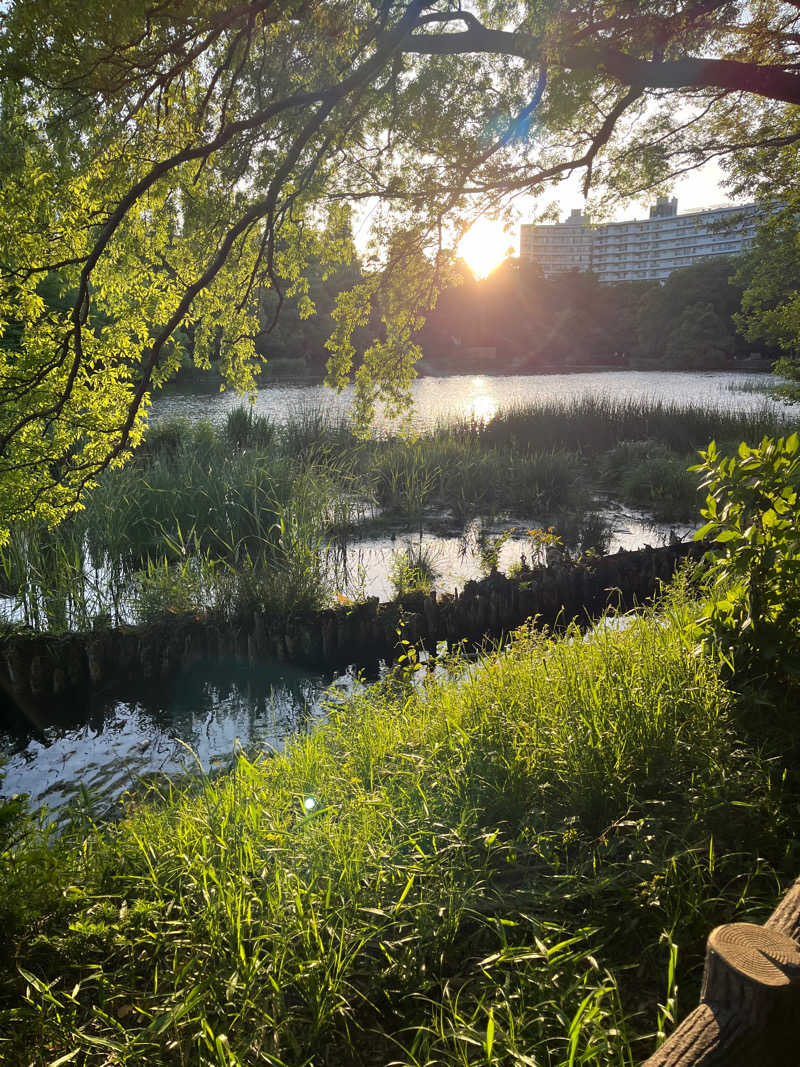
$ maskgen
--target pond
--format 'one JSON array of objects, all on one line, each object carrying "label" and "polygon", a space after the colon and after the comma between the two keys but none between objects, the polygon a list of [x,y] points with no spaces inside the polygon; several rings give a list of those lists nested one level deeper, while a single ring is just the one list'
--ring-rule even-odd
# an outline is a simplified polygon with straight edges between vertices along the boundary
[{"label": "pond", "polygon": [[[775,377],[765,373],[634,371],[608,371],[573,374],[502,375],[459,375],[420,377],[412,385],[413,407],[410,422],[416,432],[424,432],[450,420],[463,418],[486,423],[502,409],[551,401],[577,401],[588,395],[630,401],[659,399],[669,404],[754,412],[776,404],[758,389],[775,383]],[[430,558],[437,574],[437,589],[450,591],[481,575],[481,562],[475,535],[475,524],[460,530],[454,524],[426,522],[417,532],[401,526],[382,530],[378,536],[358,536],[348,542],[346,556],[332,578],[335,589],[343,595],[367,595],[387,599],[395,594],[389,574],[395,557],[409,548]],[[255,411],[279,424],[307,410],[320,410],[333,419],[347,416],[352,402],[352,388],[339,394],[321,385],[274,385],[258,390],[253,399]],[[609,551],[664,544],[672,536],[687,537],[693,530],[688,524],[652,524],[644,514],[620,507],[609,508],[598,501],[594,511],[605,526],[605,548]],[[233,393],[201,393],[171,388],[155,398],[151,415],[156,421],[172,417],[221,422],[231,410],[241,405],[243,398]],[[549,526],[549,516],[505,517],[485,528],[493,538],[511,531],[500,550],[499,565],[501,570],[516,562],[530,548],[524,532],[529,526]],[[389,429],[392,424],[378,415],[378,429]]]},{"label": "pond", "polygon": [[[480,579],[487,571],[481,554],[482,538],[498,542],[497,568],[503,572],[518,564],[523,556],[531,562],[532,544],[526,530],[532,526],[545,527],[548,520],[521,516],[488,522],[477,519],[458,530],[453,523],[426,521],[421,529],[412,530],[400,524],[386,524],[378,535],[356,536],[348,541],[345,552],[331,555],[330,566],[334,588],[349,597],[373,596],[389,601],[396,593],[391,574],[394,561],[406,552],[415,560],[422,556],[432,567],[437,592],[451,593],[462,589],[467,581]],[[696,527],[685,523],[658,523],[650,521],[643,513],[618,505],[611,506],[599,501],[591,516],[600,527],[603,549],[610,552],[635,550],[648,545],[660,547],[674,539],[685,540],[691,537]]]},{"label": "pond", "polygon": [[359,684],[353,672],[335,676],[312,672],[273,660],[253,666],[234,660],[192,665],[148,690],[116,695],[113,699],[94,696],[87,707],[63,708],[57,718],[35,724],[17,718],[0,723],[0,752],[4,753],[2,795],[28,793],[33,806],[45,805],[54,812],[70,801],[89,794],[93,801],[101,800],[101,811],[125,791],[138,788],[148,776],[208,772],[228,765],[237,749],[279,751],[287,736],[307,728],[325,714],[326,705],[343,697]]},{"label": "pond", "polygon": [[[340,699],[358,684],[354,673],[333,677],[297,669],[283,663],[262,663],[253,669],[239,662],[198,665],[160,685],[159,690],[94,698],[88,707],[64,708],[57,721],[35,723],[0,718],[1,795],[29,793],[33,805],[45,804],[54,811],[86,790],[111,801],[149,776],[225,766],[237,748],[278,750],[287,737],[324,716],[327,701]],[[657,397],[669,402],[735,410],[758,410],[770,402],[760,393],[739,388],[771,382],[769,376],[725,373],[609,372],[573,375],[495,376],[458,376],[418,379],[414,384],[413,425],[420,431],[457,416],[486,421],[497,411],[510,405],[602,394],[622,399]],[[445,521],[431,522],[429,517],[422,530],[386,524],[376,533],[350,539],[346,556],[333,557],[337,586],[344,595],[375,595],[387,600],[393,593],[389,573],[393,557],[408,546],[426,549],[434,566],[437,590],[449,592],[481,574],[479,521],[459,530]],[[609,550],[630,549],[690,535],[691,527],[654,525],[639,513],[598,500],[594,509],[605,525]],[[272,386],[256,393],[255,409],[280,423],[302,408],[322,408],[331,415],[346,415],[351,398],[348,391],[339,396],[319,386]],[[242,400],[233,394],[202,394],[172,390],[157,397],[152,410],[156,420],[172,416],[219,421]],[[505,516],[483,531],[492,536],[506,535],[498,554],[501,571],[530,549],[525,526],[534,524],[530,517]]]},{"label": "pond", "polygon": [[[462,375],[419,377],[412,385],[413,408],[410,421],[414,429],[421,432],[453,418],[474,419],[483,423],[508,406],[534,404],[554,399],[567,400],[602,395],[624,400],[657,398],[669,403],[740,410],[758,410],[768,403],[763,393],[741,387],[773,384],[777,380],[768,374],[720,372],[610,371],[575,374],[499,375]],[[332,417],[347,416],[352,402],[352,387],[338,394],[322,385],[274,385],[256,391],[254,403],[255,410],[280,424],[299,411],[310,408],[323,410]],[[219,421],[233,408],[242,404],[242,398],[234,393],[184,391],[171,388],[153,399],[152,418],[182,417],[192,420],[203,418]],[[387,427],[387,420],[379,417],[378,426]]]}]

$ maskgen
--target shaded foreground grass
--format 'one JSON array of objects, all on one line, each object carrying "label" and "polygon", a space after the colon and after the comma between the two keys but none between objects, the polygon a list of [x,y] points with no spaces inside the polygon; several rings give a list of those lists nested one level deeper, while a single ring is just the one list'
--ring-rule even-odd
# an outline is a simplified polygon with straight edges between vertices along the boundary
[{"label": "shaded foreground grass", "polygon": [[473,663],[453,661],[448,677],[405,671],[331,710],[330,721],[277,754],[241,759],[231,775],[135,802],[116,826],[75,826],[45,853],[33,833],[6,849],[2,859],[6,884],[0,1058],[8,1064],[75,1062],[90,1064],[537,1064],[631,1064],[651,1050],[656,1029],[671,1028],[675,990],[665,984],[670,947],[677,944],[681,1013],[695,1006],[704,939],[716,922],[763,918],[800,864],[794,755],[775,739],[750,740],[737,723],[736,707],[713,660],[696,657],[685,645],[682,627],[689,609],[676,593],[661,613],[556,638],[520,631],[507,651]]}]

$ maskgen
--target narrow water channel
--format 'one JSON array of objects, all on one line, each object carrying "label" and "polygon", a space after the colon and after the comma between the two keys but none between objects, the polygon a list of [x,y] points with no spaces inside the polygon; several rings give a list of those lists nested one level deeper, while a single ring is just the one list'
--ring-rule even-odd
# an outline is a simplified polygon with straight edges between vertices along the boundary
[{"label": "narrow water channel", "polygon": [[149,776],[210,772],[228,765],[238,749],[272,751],[280,749],[288,736],[306,728],[325,715],[330,703],[341,699],[358,684],[355,674],[328,675],[306,671],[288,664],[266,661],[253,666],[233,660],[194,665],[158,683],[158,687],[105,698],[97,694],[82,708],[64,706],[51,721],[32,722],[6,716],[0,725],[0,749],[6,756],[0,771],[4,776],[1,795],[28,794],[32,806],[46,805],[53,813],[72,800],[88,800],[102,811],[127,790],[138,789]]}]

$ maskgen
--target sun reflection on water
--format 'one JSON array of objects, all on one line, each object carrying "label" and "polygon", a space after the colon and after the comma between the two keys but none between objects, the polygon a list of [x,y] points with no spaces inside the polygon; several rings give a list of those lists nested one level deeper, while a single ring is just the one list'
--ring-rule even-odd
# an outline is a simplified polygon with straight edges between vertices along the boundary
[{"label": "sun reflection on water", "polygon": [[497,411],[497,400],[488,387],[488,380],[484,377],[478,376],[473,379],[472,385],[473,393],[467,399],[465,415],[469,420],[485,426],[493,418]]}]

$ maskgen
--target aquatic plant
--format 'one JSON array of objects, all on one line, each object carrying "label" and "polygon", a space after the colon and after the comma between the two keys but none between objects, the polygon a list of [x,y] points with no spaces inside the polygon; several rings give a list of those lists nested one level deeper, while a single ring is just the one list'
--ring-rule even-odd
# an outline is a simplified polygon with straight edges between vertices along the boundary
[{"label": "aquatic plant", "polygon": [[389,569],[389,579],[397,597],[401,597],[414,592],[430,593],[434,589],[438,576],[436,552],[430,546],[421,543],[408,545],[392,553]]}]

